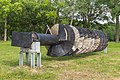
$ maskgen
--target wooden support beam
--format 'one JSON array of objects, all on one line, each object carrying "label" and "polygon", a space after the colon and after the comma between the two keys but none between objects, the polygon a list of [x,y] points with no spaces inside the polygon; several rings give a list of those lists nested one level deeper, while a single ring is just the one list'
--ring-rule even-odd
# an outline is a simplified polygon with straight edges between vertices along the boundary
[{"label": "wooden support beam", "polygon": [[26,52],[26,64],[29,65],[29,54],[30,53]]},{"label": "wooden support beam", "polygon": [[23,66],[23,55],[22,51],[20,51],[19,60],[19,66]]},{"label": "wooden support beam", "polygon": [[31,68],[35,68],[35,53],[31,53]]},{"label": "wooden support beam", "polygon": [[41,53],[37,53],[37,67],[39,67],[40,69],[41,65]]}]

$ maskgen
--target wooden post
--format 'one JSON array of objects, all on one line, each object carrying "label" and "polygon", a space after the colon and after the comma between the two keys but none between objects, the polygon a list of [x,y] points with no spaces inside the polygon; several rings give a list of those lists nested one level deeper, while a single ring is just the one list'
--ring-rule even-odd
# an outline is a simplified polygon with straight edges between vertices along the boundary
[{"label": "wooden post", "polygon": [[35,53],[31,53],[31,68],[35,68]]},{"label": "wooden post", "polygon": [[19,66],[23,66],[23,55],[22,51],[20,51],[19,62]]},{"label": "wooden post", "polygon": [[[19,64],[19,66],[23,66],[23,52],[26,53],[26,64],[29,65],[29,60],[31,62],[30,66],[31,64],[31,68],[35,68],[35,55],[37,52],[37,66],[40,67],[41,67],[41,59],[40,46],[40,42],[33,42],[31,46],[31,48],[25,48],[21,47],[20,50]],[[29,52],[31,55],[31,61],[28,59],[30,59],[29,56]]]},{"label": "wooden post", "polygon": [[40,69],[41,65],[41,53],[37,53],[37,67],[39,67]]},{"label": "wooden post", "polygon": [[29,65],[29,54],[30,53],[26,52],[26,64]]}]

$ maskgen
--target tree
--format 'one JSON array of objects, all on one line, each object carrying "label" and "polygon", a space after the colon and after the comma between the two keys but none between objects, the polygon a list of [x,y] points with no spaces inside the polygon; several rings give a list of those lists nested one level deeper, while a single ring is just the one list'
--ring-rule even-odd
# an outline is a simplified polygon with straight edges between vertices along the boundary
[{"label": "tree", "polygon": [[11,5],[10,0],[0,0],[0,4],[1,2],[0,7],[0,12],[1,24],[3,21],[4,25],[4,41],[8,40],[7,39],[7,24],[8,26],[7,22],[8,16],[11,10]]},{"label": "tree", "polygon": [[9,15],[9,19],[10,23],[9,24],[13,27],[11,31],[15,30],[20,31],[32,31],[41,32],[42,34],[45,25],[47,24],[49,25],[53,25],[56,18],[57,17],[55,8],[53,7],[52,3],[48,0],[42,0],[44,1],[36,0],[20,0],[20,3],[19,1],[15,2],[14,3],[14,7],[16,8],[12,8],[15,10]]},{"label": "tree", "polygon": [[[96,25],[101,25],[100,22],[101,21],[108,20],[108,16],[105,14],[110,11],[106,8],[109,8],[105,5],[103,5],[98,2],[101,0],[79,0],[77,3],[78,7],[77,5],[79,11],[77,16],[80,20],[80,22],[82,22],[83,27],[90,28],[95,28],[96,27],[97,29],[97,26],[99,30],[99,27]],[[102,25],[101,27],[103,28]]]},{"label": "tree", "polygon": [[[44,29],[44,26],[48,25],[51,26],[54,24],[58,23],[77,26],[88,28],[92,28],[95,29],[95,28],[99,29],[103,29],[104,28],[103,25],[100,24],[99,21],[103,21],[109,19],[107,15],[106,17],[106,13],[109,11],[108,6],[108,2],[107,4],[102,0],[0,0],[0,29],[3,37],[4,36],[4,40],[6,40],[7,36],[8,38],[12,36],[11,35],[12,31],[34,31],[42,33]],[[118,30],[117,28],[116,30]],[[4,31],[4,35],[3,34]]]},{"label": "tree", "polygon": [[64,1],[64,5],[61,9],[63,10],[60,11],[61,15],[60,17],[62,18],[62,22],[65,21],[63,22],[67,21],[66,22],[65,24],[69,24],[83,27],[88,28],[93,28],[97,27],[100,28],[97,26],[93,26],[101,23],[98,22],[101,21],[105,21],[103,20],[108,19],[108,16],[105,14],[109,11],[107,9],[108,7],[104,5],[101,5],[98,1],[100,0],[66,0]]},{"label": "tree", "polygon": [[119,42],[119,35],[120,37],[119,32],[119,22],[120,8],[120,0],[105,0],[101,3],[104,4],[105,4],[110,8],[113,20],[113,22],[115,18],[116,20],[115,28],[116,38],[116,42]]}]

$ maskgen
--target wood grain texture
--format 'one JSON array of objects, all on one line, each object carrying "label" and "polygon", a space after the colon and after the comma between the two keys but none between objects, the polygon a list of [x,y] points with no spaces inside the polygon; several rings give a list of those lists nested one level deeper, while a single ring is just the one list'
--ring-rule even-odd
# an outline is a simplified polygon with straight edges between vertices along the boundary
[{"label": "wood grain texture", "polygon": [[69,25],[65,25],[58,24],[54,25],[52,28],[51,26],[51,31],[54,35],[55,34],[59,36],[59,44],[57,44],[50,47],[52,48],[49,48],[48,54],[51,56],[68,56],[74,54],[78,54],[91,52],[100,51],[106,48],[107,47],[107,43],[108,41],[107,37],[102,31],[96,30],[91,30],[84,28],[80,28]]}]

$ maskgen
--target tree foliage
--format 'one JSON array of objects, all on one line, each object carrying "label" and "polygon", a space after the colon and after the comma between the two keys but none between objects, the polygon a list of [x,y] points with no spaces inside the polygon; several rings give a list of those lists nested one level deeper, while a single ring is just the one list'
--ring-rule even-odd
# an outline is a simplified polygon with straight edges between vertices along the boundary
[{"label": "tree foliage", "polygon": [[58,23],[71,25],[83,27],[88,28],[104,30],[105,28],[105,26],[99,22],[102,21],[107,20],[109,19],[109,15],[108,17],[107,14],[111,9],[111,13],[114,19],[114,15],[119,13],[120,9],[118,0],[114,3],[113,4],[114,0],[75,0],[0,0],[0,31],[1,29],[0,36],[3,37],[4,37],[6,33],[6,36],[8,39],[12,37],[11,36],[12,31],[35,31],[41,33],[43,33],[44,29],[46,25],[52,26],[54,24]]}]

